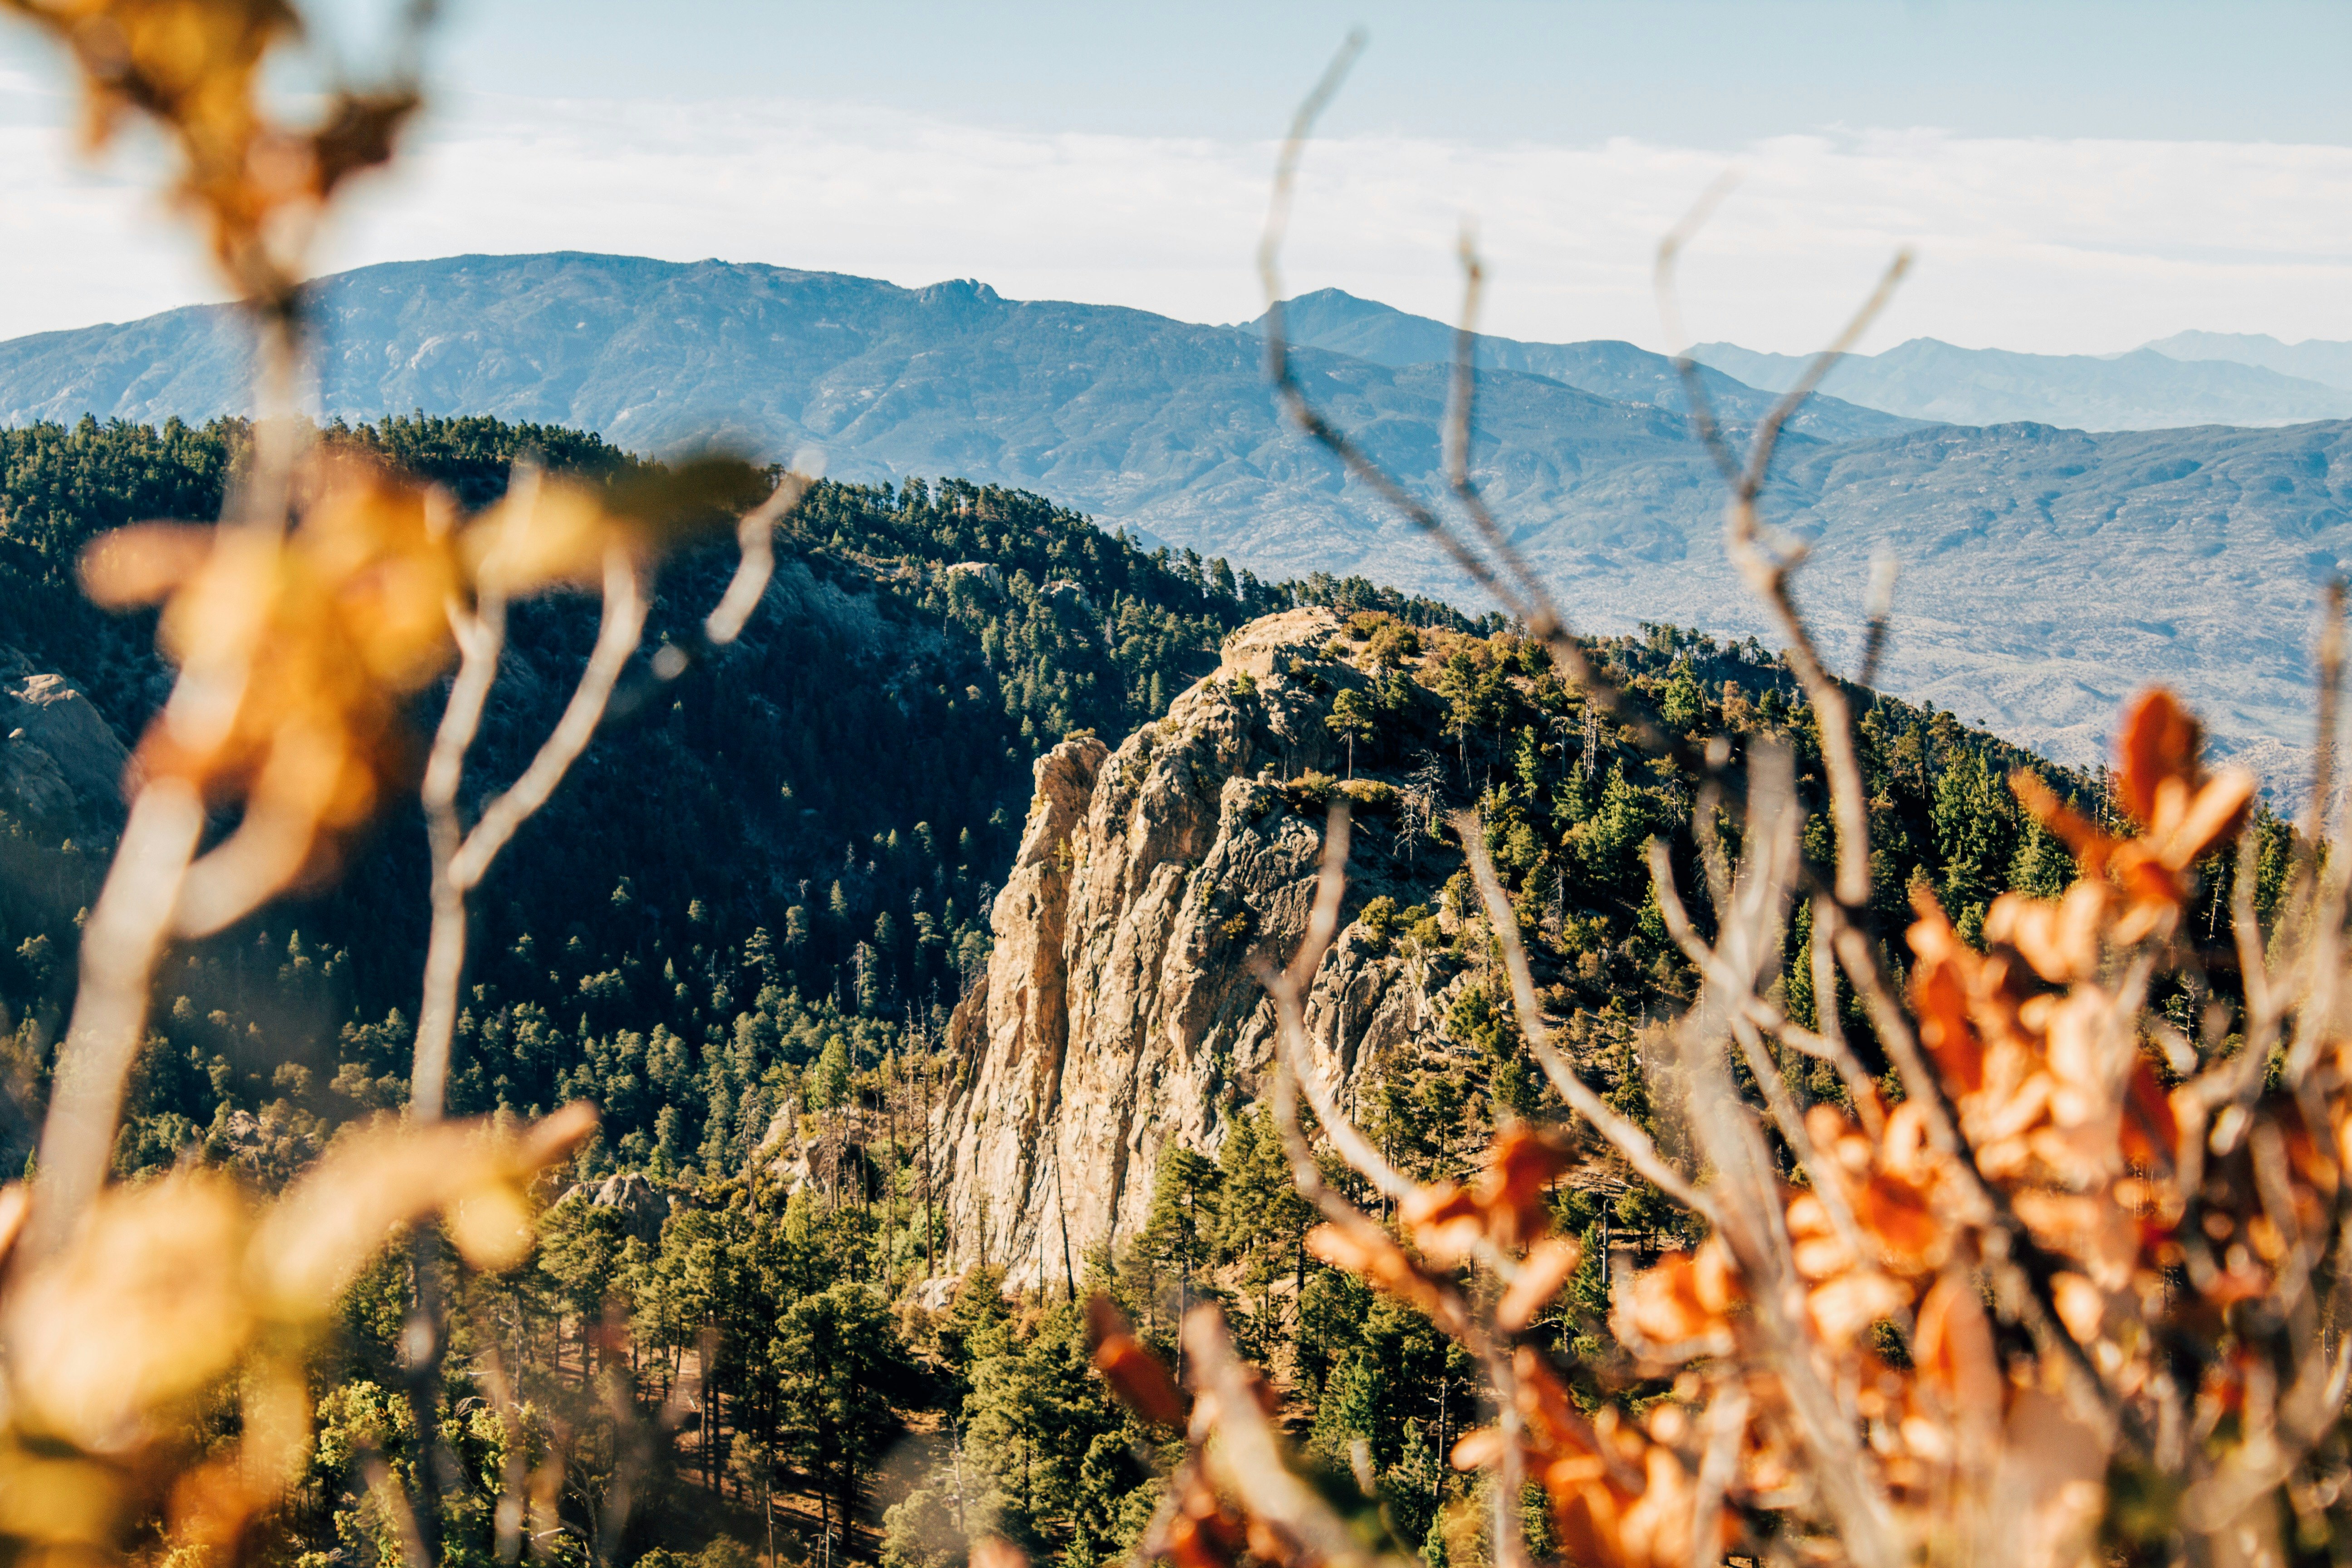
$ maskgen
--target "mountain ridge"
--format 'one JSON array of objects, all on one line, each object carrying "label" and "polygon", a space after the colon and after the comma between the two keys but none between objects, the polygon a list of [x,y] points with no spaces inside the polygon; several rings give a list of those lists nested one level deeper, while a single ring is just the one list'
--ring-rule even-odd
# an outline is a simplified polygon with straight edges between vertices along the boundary
[{"label": "mountain ridge", "polygon": [[[330,412],[372,405],[456,408],[592,429],[640,450],[728,439],[782,457],[814,445],[840,478],[874,482],[949,473],[1043,493],[1100,520],[1275,577],[1358,574],[1465,604],[1476,596],[1433,542],[1394,515],[1284,418],[1265,383],[1260,342],[1247,328],[1199,326],[1117,307],[1010,300],[971,279],[911,289],[837,273],[562,254],[389,264],[321,280],[321,385]],[[2311,702],[2308,650],[2320,577],[2352,564],[2352,425],[2084,433],[2044,423],[1906,426],[1889,436],[1838,441],[1790,432],[1761,500],[1767,517],[1813,542],[1800,590],[1832,655],[1858,656],[1872,552],[1891,550],[1903,568],[1883,683],[1898,694],[1945,704],[2070,764],[2103,761],[2114,712],[2138,679],[2166,679],[2207,712],[2217,744],[2263,770],[2287,803],[2300,791]],[[1498,366],[1482,370],[1471,468],[1497,516],[1580,627],[1607,634],[1664,620],[1738,635],[1777,636],[1720,547],[1721,481],[1678,413]],[[122,326],[0,343],[0,421],[73,416],[97,393],[124,417],[162,418],[226,364],[228,312],[199,308]],[[1447,506],[1441,435],[1452,372],[1444,362],[1396,366],[1305,345],[1293,361],[1313,403],[1416,493]]]},{"label": "mountain ridge", "polygon": [[2189,331],[2147,343],[2142,347],[2180,361],[2226,361],[2267,369],[2333,387],[2352,388],[2352,342],[2310,338],[2290,344],[2267,334],[2225,333]]},{"label": "mountain ridge", "polygon": [[[1822,389],[1863,406],[1930,422],[1976,426],[2032,421],[2096,431],[2191,427],[2214,424],[2259,427],[2352,416],[2352,390],[2284,374],[2277,370],[2221,358],[2181,359],[2147,346],[2115,356],[2032,354],[2000,349],[1968,349],[1922,336],[1875,354],[1848,354],[1823,377]],[[1794,384],[1811,356],[1764,353],[1723,342],[1694,345],[1692,357],[1752,385],[1778,391]]]},{"label": "mountain ridge", "polygon": [[[1685,387],[1671,359],[1617,339],[1548,344],[1478,333],[1475,363],[1482,368],[1538,375],[1604,396],[1687,415]],[[1284,327],[1291,342],[1395,367],[1454,361],[1456,352],[1456,327],[1328,288],[1285,301]],[[1792,416],[1791,427],[1822,439],[1843,440],[1893,435],[1926,423],[1815,393]],[[1749,425],[1764,417],[1780,400],[1780,389],[1750,385],[1709,365],[1697,371],[1717,417]],[[1247,330],[1263,334],[1265,316],[1247,324]]]}]

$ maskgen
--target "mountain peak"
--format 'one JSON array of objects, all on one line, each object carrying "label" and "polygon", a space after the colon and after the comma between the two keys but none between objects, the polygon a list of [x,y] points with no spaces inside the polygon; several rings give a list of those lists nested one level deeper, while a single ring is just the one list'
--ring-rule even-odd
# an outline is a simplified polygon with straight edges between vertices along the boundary
[{"label": "mountain peak", "polygon": [[[1281,302],[1286,334],[1294,341],[1323,346],[1322,340],[1340,332],[1375,323],[1388,323],[1399,321],[1423,321],[1385,303],[1353,295],[1339,288],[1328,288],[1301,294]],[[1246,325],[1263,334],[1266,321],[1265,313]]]},{"label": "mountain peak", "polygon": [[992,287],[976,279],[958,279],[934,283],[916,291],[919,299],[926,304],[969,302],[985,305],[1003,304],[1003,299]]}]

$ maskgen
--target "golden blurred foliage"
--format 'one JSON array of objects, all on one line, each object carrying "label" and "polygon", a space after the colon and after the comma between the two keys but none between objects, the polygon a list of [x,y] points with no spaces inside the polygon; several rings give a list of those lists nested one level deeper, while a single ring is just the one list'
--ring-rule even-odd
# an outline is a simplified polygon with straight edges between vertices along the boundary
[{"label": "golden blurred foliage", "polygon": [[761,476],[742,460],[708,457],[614,489],[530,474],[478,519],[460,520],[448,495],[363,458],[325,448],[308,462],[298,524],[290,531],[146,523],[109,531],[87,548],[80,568],[89,596],[110,608],[163,601],[159,639],[183,673],[182,684],[137,748],[134,781],[184,780],[213,808],[243,805],[240,830],[193,878],[179,928],[189,935],[217,930],[281,891],[314,884],[336,870],[346,845],[415,765],[421,752],[404,718],[410,700],[449,669],[457,652],[452,624],[487,593],[506,598],[593,584],[610,549],[642,565],[678,543],[722,533],[735,520],[722,506],[761,488]]},{"label": "golden blurred foliage", "polygon": [[69,49],[80,71],[86,143],[94,150],[110,144],[131,114],[145,115],[174,143],[182,160],[174,194],[202,226],[215,260],[235,286],[267,312],[290,311],[312,229],[331,196],[350,175],[389,160],[399,130],[422,101],[414,88],[332,91],[316,122],[305,130],[277,123],[258,99],[262,66],[270,50],[302,36],[303,20],[287,0],[0,0],[0,4],[38,24]]},{"label": "golden blurred foliage", "polygon": [[[5,1418],[0,1432],[0,1538],[19,1556],[68,1548],[110,1555],[142,1521],[163,1511],[173,1538],[227,1547],[299,1477],[311,1447],[305,1367],[356,1273],[406,1226],[434,1217],[469,1267],[495,1272],[520,1263],[532,1246],[533,1179],[567,1157],[594,1131],[593,1110],[574,1104],[517,1133],[479,1122],[353,1129],[280,1195],[267,1201],[223,1175],[194,1167],[102,1194],[67,1247],[14,1268],[0,1317]],[[240,1435],[232,1451],[193,1466],[189,1444],[200,1406],[227,1387],[237,1394]],[[25,1189],[11,1186],[0,1200],[0,1217],[23,1215]]]}]

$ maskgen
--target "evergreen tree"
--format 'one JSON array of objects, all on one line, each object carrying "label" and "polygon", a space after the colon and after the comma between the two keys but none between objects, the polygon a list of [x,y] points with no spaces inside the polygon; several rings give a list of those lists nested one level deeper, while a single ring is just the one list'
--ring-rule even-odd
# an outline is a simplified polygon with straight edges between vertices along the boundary
[{"label": "evergreen tree", "polygon": [[1348,778],[1353,780],[1355,748],[1360,742],[1369,741],[1376,731],[1373,710],[1370,703],[1358,691],[1350,688],[1340,689],[1334,698],[1331,712],[1326,721],[1327,727],[1344,741],[1347,750]]}]

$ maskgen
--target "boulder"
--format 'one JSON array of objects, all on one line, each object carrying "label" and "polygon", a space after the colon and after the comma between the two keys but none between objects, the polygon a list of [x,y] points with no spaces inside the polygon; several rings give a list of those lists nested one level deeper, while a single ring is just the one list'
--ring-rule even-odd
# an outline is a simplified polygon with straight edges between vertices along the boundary
[{"label": "boulder", "polygon": [[1006,593],[1004,578],[999,567],[992,563],[978,562],[965,562],[952,564],[944,569],[944,576],[950,581],[961,579],[983,587],[993,595],[1001,597]]},{"label": "boulder", "polygon": [[676,1202],[641,1173],[630,1172],[613,1174],[600,1183],[574,1184],[558,1199],[558,1205],[577,1201],[620,1211],[622,1235],[635,1237],[649,1247],[658,1247],[663,1226]]}]

